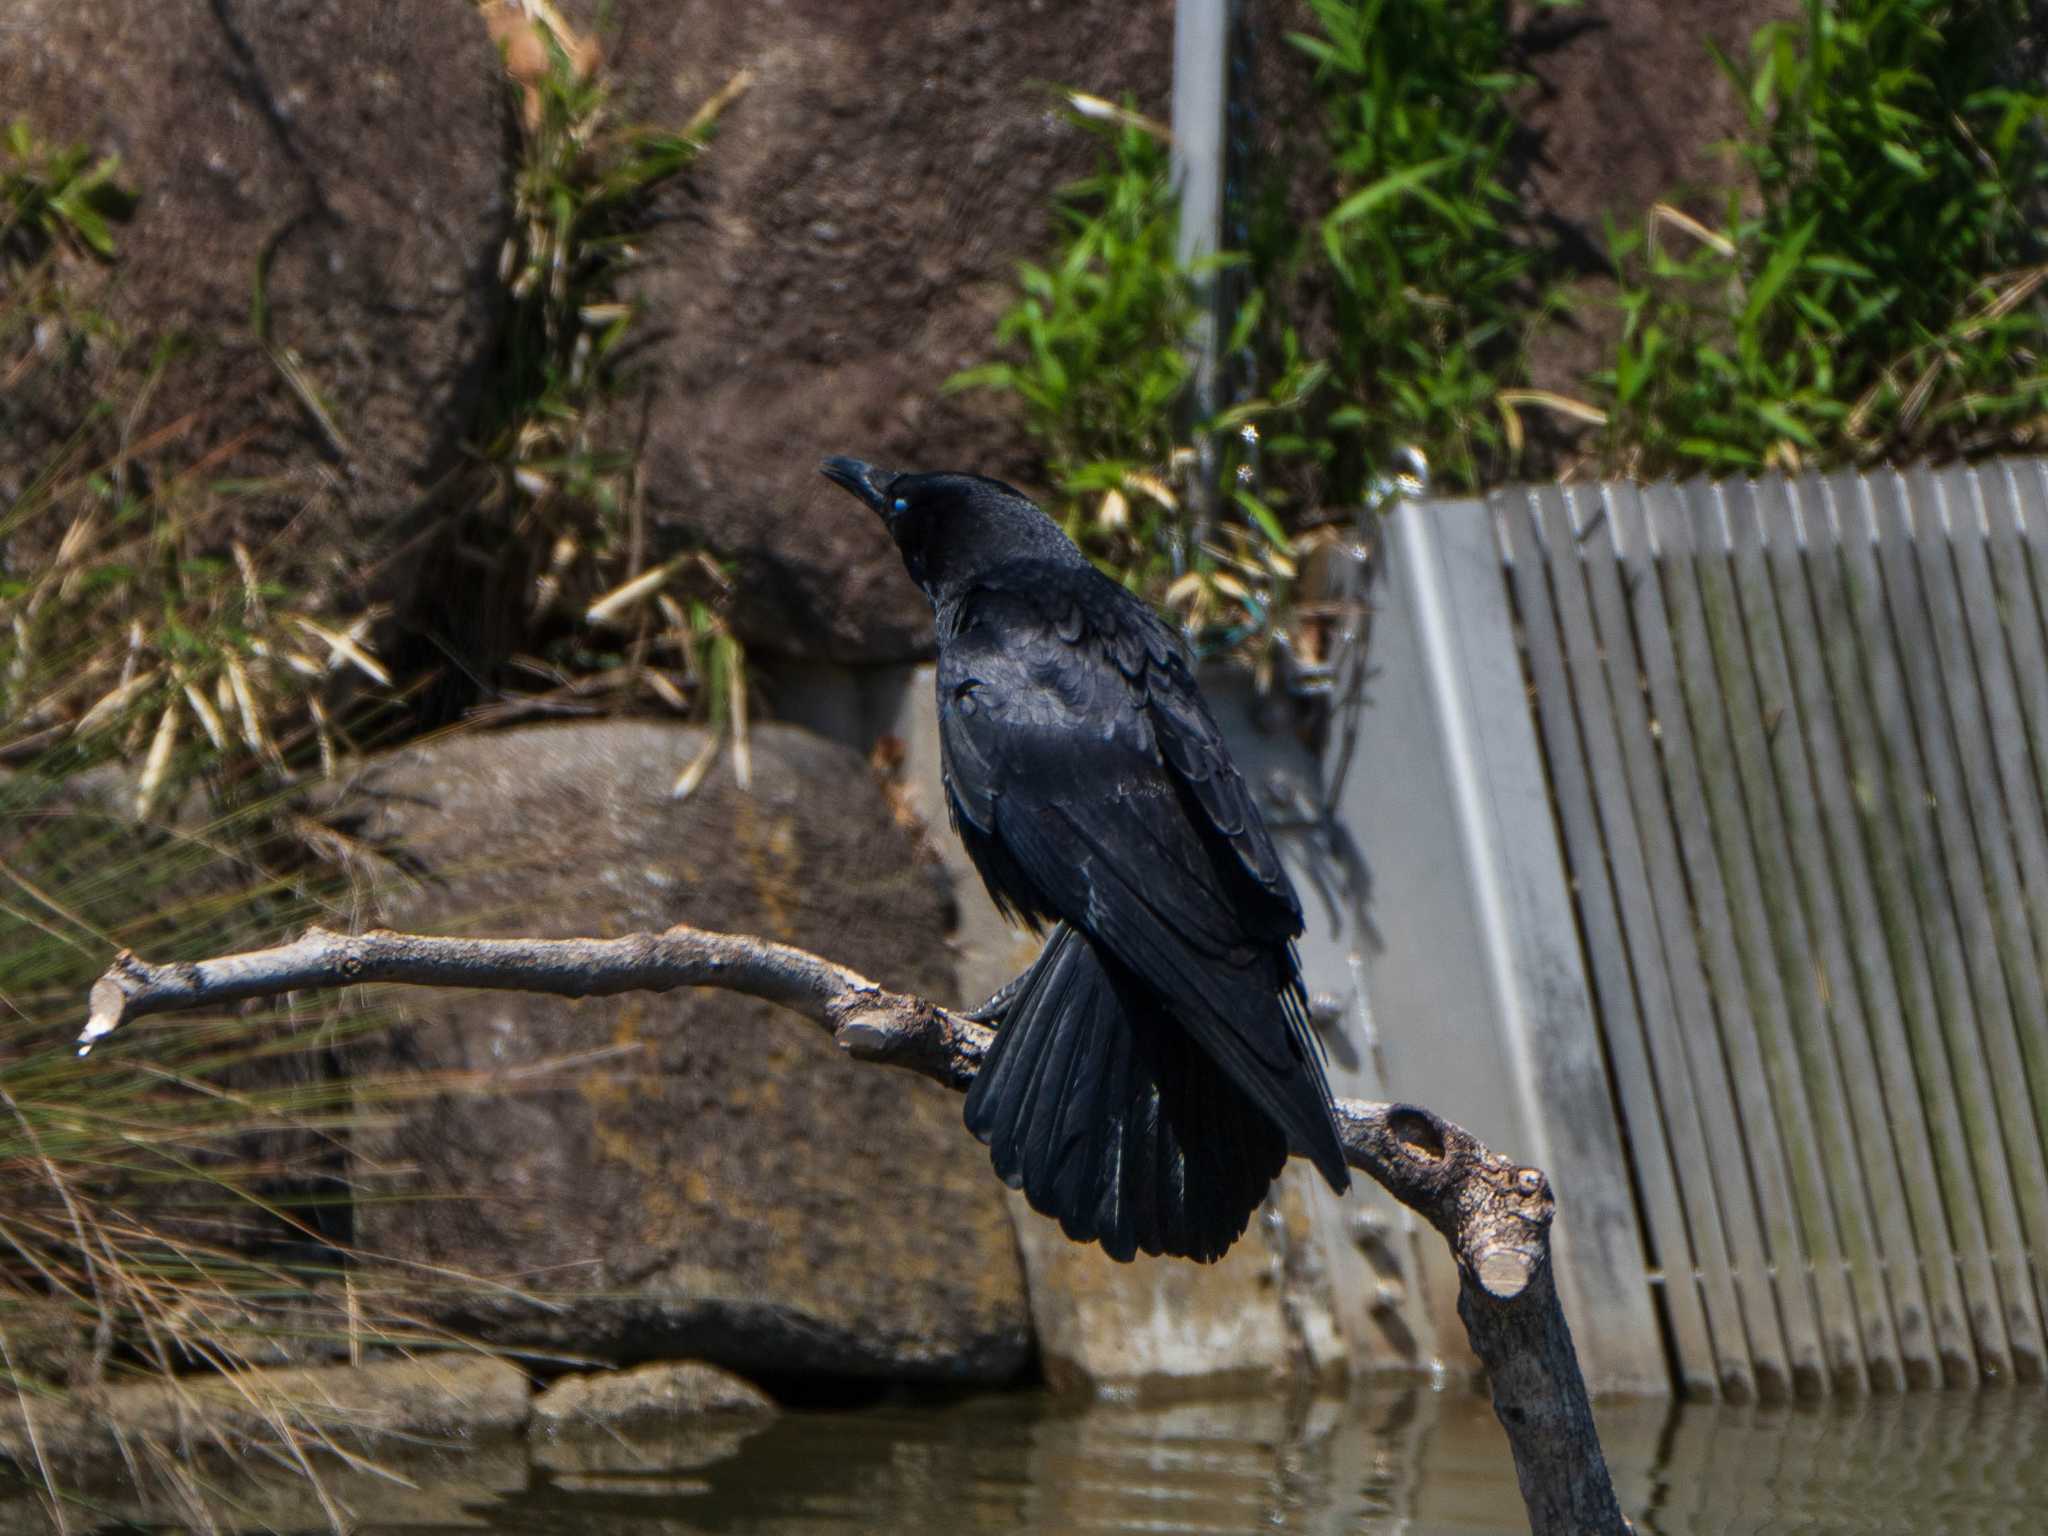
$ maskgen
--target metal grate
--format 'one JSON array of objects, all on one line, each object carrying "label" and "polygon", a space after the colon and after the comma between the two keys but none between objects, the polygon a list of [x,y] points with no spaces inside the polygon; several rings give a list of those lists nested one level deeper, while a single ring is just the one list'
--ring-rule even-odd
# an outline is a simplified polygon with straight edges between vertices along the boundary
[{"label": "metal grate", "polygon": [[1612,1080],[1682,1384],[1739,1398],[2041,1377],[2048,1247],[2048,705],[2048,466],[2013,461],[1974,468],[1722,485],[1551,487],[1492,497]]}]

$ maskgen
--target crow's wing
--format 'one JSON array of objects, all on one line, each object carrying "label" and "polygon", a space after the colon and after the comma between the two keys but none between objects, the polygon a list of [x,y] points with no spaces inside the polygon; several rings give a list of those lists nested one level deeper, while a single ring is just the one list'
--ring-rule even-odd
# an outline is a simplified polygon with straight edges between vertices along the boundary
[{"label": "crow's wing", "polygon": [[1301,929],[1300,905],[1170,632],[1142,605],[1105,580],[1076,588],[1070,571],[991,581],[952,614],[939,674],[941,740],[949,803],[957,828],[996,897],[1027,917],[1063,919],[1087,933],[1149,990],[1219,1066],[1341,1187],[1345,1177],[1289,940]]}]

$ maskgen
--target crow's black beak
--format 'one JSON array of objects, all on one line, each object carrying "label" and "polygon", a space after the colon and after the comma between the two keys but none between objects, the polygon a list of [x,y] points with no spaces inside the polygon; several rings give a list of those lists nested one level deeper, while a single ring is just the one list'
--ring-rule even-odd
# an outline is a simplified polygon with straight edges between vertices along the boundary
[{"label": "crow's black beak", "polygon": [[821,466],[821,473],[853,494],[879,514],[887,516],[889,508],[886,487],[895,477],[890,473],[853,458],[834,455],[824,460]]}]

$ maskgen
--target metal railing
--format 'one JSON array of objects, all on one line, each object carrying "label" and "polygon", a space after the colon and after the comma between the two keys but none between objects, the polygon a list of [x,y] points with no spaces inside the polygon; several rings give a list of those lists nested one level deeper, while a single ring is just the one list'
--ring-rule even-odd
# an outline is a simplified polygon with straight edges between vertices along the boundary
[{"label": "metal railing", "polygon": [[[1599,1385],[1626,1385],[1641,1362],[1613,1333],[1656,1327],[1682,1387],[1740,1398],[2042,1377],[2048,1244],[2048,604],[2048,467],[2018,461],[1937,471],[1693,485],[1551,487],[1400,509],[1391,520],[1374,631],[1378,683],[1360,771],[1391,778],[1350,829],[1374,862],[1377,926],[1395,930],[1367,970],[1394,1091],[1470,1117],[1483,1134],[1526,1127],[1528,1156],[1550,1155],[1563,1199],[1563,1282]],[[1444,1001],[1489,1015],[1457,1026],[1463,1057],[1447,1061],[1430,981],[1479,970],[1488,987],[1451,983]],[[1406,930],[1390,909],[1420,890],[1444,912]],[[1596,1300],[1630,1290],[1657,1301],[1655,1313],[1618,1313]],[[1436,818],[1445,844],[1417,849],[1412,824]]]}]

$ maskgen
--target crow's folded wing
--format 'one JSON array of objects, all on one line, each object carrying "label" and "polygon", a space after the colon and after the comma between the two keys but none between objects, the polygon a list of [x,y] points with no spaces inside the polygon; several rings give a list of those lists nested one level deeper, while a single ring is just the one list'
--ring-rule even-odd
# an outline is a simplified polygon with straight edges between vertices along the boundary
[{"label": "crow's folded wing", "polygon": [[1344,1175],[1289,942],[1302,925],[1298,900],[1167,630],[1117,588],[1095,602],[1047,598],[1026,587],[985,591],[959,617],[939,674],[942,751],[954,823],[998,897],[1025,915],[1066,920],[1086,932],[1160,1000],[1203,1049],[1340,1185]]}]

